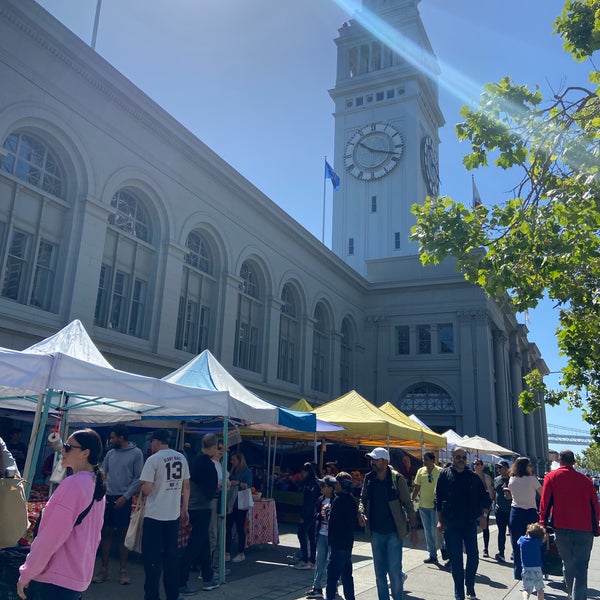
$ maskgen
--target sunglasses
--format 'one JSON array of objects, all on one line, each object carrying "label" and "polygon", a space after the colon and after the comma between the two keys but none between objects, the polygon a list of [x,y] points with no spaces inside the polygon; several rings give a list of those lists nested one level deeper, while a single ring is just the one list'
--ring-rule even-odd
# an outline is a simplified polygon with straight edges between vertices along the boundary
[{"label": "sunglasses", "polygon": [[468,459],[466,454],[456,454],[452,456],[454,457],[453,458],[464,460]]},{"label": "sunglasses", "polygon": [[430,472],[428,475],[428,482],[431,483],[433,482],[433,476]]},{"label": "sunglasses", "polygon": [[80,449],[84,448],[82,446],[74,445],[68,443],[64,443],[63,446],[63,450],[67,453],[68,453],[73,449]]}]

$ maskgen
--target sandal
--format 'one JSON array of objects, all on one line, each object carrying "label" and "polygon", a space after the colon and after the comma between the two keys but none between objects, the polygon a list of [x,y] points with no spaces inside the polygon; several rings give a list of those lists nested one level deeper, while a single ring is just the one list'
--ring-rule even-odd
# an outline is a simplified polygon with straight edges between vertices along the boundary
[{"label": "sandal", "polygon": [[108,578],[108,572],[106,569],[102,569],[93,577],[92,582],[95,583],[100,583],[105,582]]},{"label": "sandal", "polygon": [[127,573],[126,569],[122,569],[120,570],[119,583],[121,585],[126,585],[130,584],[130,580]]}]

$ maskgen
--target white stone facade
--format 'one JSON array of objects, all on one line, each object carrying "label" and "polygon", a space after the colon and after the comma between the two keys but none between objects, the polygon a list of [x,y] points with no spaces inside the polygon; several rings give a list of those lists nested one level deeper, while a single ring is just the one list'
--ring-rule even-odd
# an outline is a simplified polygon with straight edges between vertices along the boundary
[{"label": "white stone facade", "polygon": [[515,405],[523,376],[533,364],[545,368],[537,350],[510,312],[464,281],[449,263],[437,269],[423,269],[415,256],[370,260],[364,277],[341,260],[74,35],[31,0],[0,0],[0,346],[22,349],[78,317],[109,361],[118,368],[162,377],[207,347],[246,385],[267,399],[288,405],[303,395],[312,404],[321,404],[353,388],[378,405],[388,401],[417,414],[438,431],[451,427],[466,435],[478,433],[542,461],[547,449],[544,412],[524,417]]}]

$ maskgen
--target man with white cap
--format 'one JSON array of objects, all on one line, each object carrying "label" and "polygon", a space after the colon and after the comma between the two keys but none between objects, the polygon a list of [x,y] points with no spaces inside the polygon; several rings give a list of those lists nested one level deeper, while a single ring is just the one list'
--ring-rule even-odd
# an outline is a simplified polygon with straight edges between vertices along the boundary
[{"label": "man with white cap", "polygon": [[378,595],[378,600],[389,600],[389,595],[387,579],[389,575],[391,586],[391,593],[393,600],[402,600],[403,596],[402,556],[403,540],[410,530],[412,545],[417,544],[416,517],[405,478],[389,465],[390,457],[386,448],[378,447],[365,455],[370,459],[372,471],[365,476],[359,506],[359,524],[366,527],[366,532],[371,542]]}]

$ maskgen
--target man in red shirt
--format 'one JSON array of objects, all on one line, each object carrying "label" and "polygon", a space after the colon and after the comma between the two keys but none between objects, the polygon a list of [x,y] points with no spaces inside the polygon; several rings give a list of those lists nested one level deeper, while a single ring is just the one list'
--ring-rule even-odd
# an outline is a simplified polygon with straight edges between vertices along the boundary
[{"label": "man in red shirt", "polygon": [[560,468],[545,475],[540,506],[540,524],[550,525],[555,529],[557,546],[563,561],[568,598],[574,600],[587,600],[587,572],[594,536],[599,536],[600,505],[593,485],[589,478],[574,469],[575,457],[571,450],[562,450],[559,457]]}]

